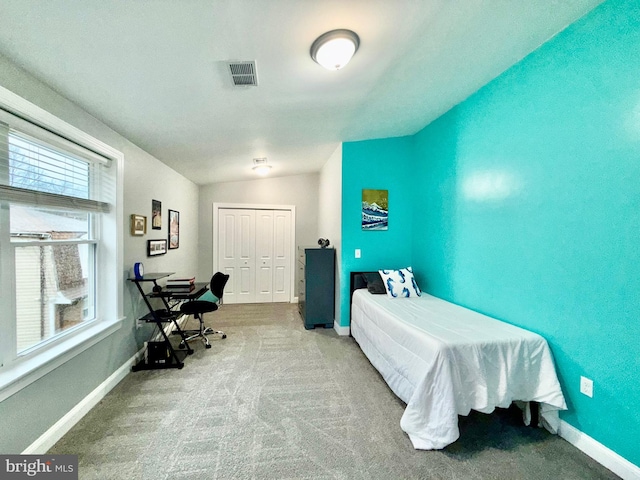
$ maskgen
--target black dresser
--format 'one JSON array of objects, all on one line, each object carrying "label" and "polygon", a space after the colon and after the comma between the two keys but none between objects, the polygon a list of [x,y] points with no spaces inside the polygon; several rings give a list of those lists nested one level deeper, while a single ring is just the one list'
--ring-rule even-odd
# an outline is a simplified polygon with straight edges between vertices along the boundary
[{"label": "black dresser", "polygon": [[335,250],[331,248],[314,248],[298,247],[298,276],[299,280],[298,297],[298,308],[306,329],[310,329],[319,326],[326,328],[333,327],[334,318],[335,296]]}]

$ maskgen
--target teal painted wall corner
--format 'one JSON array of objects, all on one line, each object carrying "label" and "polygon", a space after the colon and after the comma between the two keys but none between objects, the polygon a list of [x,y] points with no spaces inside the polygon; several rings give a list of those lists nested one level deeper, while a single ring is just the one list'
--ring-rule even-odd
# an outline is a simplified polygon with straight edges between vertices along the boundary
[{"label": "teal painted wall corner", "polygon": [[[411,256],[412,206],[413,194],[411,186],[413,159],[413,143],[411,137],[397,137],[391,138],[344,143],[342,165],[342,217],[341,290],[340,326],[348,326],[350,322],[350,310],[349,282],[351,271],[376,270],[380,268],[399,268],[410,265]],[[363,231],[361,226],[362,212],[362,189],[387,189],[389,197],[389,224],[387,231]],[[355,249],[361,249],[361,258],[355,259]]]}]

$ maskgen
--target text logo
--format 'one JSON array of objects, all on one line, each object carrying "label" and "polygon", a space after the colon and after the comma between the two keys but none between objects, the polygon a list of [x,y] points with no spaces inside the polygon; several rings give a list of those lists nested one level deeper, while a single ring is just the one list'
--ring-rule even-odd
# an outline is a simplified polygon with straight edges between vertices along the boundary
[{"label": "text logo", "polygon": [[0,476],[3,480],[24,479],[72,480],[78,480],[78,455],[0,455]]}]

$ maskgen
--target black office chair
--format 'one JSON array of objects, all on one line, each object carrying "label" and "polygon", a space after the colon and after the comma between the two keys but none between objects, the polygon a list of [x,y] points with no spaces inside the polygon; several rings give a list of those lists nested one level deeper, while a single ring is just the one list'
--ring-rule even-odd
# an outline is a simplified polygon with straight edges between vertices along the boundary
[{"label": "black office chair", "polygon": [[211,348],[207,335],[216,334],[220,334],[222,339],[226,338],[225,332],[214,330],[209,327],[204,327],[203,314],[218,310],[220,303],[221,305],[225,286],[230,276],[217,271],[212,277],[210,283],[210,289],[214,296],[218,298],[218,303],[204,300],[195,300],[183,303],[180,308],[181,313],[188,315],[192,315],[199,320],[200,325],[198,330],[185,330],[184,334],[188,336],[179,345],[180,348],[186,348],[185,342],[201,338],[205,344],[205,348]]}]

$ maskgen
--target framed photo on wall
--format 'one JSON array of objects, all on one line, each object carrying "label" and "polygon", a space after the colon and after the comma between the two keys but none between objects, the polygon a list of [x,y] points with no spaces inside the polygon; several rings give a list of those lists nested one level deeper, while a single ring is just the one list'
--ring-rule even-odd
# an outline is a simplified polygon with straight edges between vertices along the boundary
[{"label": "framed photo on wall", "polygon": [[147,217],[142,215],[132,214],[130,218],[130,227],[131,235],[136,236],[141,236],[146,234],[147,228]]},{"label": "framed photo on wall", "polygon": [[147,255],[150,256],[162,255],[167,253],[167,242],[166,238],[161,240],[148,240],[147,245]]},{"label": "framed photo on wall", "polygon": [[157,200],[152,200],[152,229],[157,230],[161,229],[162,225],[162,221],[161,212],[162,214],[161,206],[161,202]]},{"label": "framed photo on wall", "polygon": [[178,211],[172,210],[168,210],[169,228],[168,249],[177,249],[179,246],[179,219],[180,215]]},{"label": "framed photo on wall", "polygon": [[384,190],[362,189],[362,230],[388,230],[388,190]]}]

